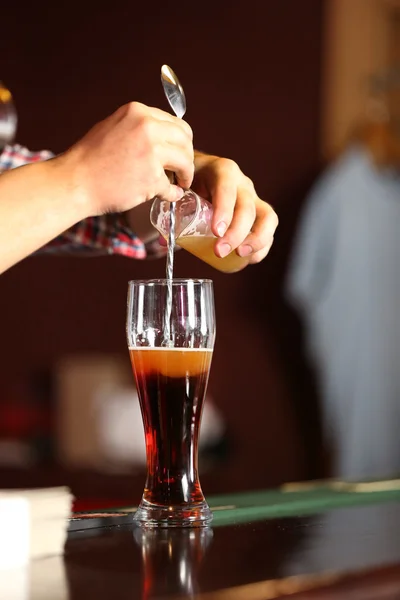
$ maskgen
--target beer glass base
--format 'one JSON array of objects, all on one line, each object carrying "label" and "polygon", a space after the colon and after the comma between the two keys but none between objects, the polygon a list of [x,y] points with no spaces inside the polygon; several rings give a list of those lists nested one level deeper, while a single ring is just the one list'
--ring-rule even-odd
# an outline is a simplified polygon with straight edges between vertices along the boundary
[{"label": "beer glass base", "polygon": [[142,499],[142,500],[134,516],[134,522],[142,527],[150,528],[187,527],[205,527],[211,524],[213,515],[206,501],[192,505],[184,506],[169,506],[157,505]]}]

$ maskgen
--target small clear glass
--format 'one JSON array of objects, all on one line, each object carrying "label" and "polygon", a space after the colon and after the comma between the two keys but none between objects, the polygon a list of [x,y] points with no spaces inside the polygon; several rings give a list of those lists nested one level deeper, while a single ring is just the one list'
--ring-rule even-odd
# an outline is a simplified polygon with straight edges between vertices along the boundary
[{"label": "small clear glass", "polygon": [[[213,233],[211,227],[213,212],[212,204],[189,189],[180,201],[175,203],[175,238],[176,244],[194,255],[206,263],[223,272],[230,273],[236,272],[244,268],[249,262],[249,257],[239,257],[235,250],[222,259],[214,253],[214,248],[217,238]],[[151,206],[150,219],[152,224],[166,240],[168,240],[170,219],[170,203],[156,198]]]},{"label": "small clear glass", "polygon": [[179,279],[172,280],[171,346],[164,345],[164,323],[168,286],[168,279],[143,281],[133,281],[129,282],[127,314],[127,338],[131,361],[140,400],[145,436],[147,463],[147,475],[143,497],[134,518],[135,522],[146,527],[196,527],[209,525],[212,515],[201,489],[198,472],[198,443],[202,411],[208,380],[215,338],[215,318],[213,285],[211,280]]}]

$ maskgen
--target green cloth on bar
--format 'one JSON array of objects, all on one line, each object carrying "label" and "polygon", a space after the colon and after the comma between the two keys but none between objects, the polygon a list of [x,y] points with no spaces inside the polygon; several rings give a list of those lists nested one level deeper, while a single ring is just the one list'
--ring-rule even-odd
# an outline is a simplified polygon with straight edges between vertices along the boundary
[{"label": "green cloth on bar", "polygon": [[[278,518],[299,517],[303,515],[316,514],[344,507],[359,506],[389,502],[400,502],[400,480],[357,483],[349,483],[329,481],[288,484],[276,490],[264,490],[213,496],[207,496],[207,500],[214,514],[213,527],[223,526]],[[129,512],[134,513],[136,507],[122,508],[102,510],[103,513],[120,513]],[[100,512],[98,510],[85,512]]]},{"label": "green cloth on bar", "polygon": [[295,491],[273,490],[249,492],[238,494],[231,494],[208,497],[208,502],[214,513],[213,527],[269,519],[300,516],[308,514],[315,514],[343,507],[358,506],[394,501],[400,501],[400,488],[369,492],[347,491],[332,488],[328,485],[319,485],[314,488]]}]

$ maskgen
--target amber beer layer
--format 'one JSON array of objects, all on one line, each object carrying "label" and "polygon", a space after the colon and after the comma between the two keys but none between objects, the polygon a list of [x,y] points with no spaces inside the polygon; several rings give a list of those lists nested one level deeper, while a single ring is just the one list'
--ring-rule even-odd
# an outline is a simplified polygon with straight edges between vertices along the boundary
[{"label": "amber beer layer", "polygon": [[144,425],[147,461],[147,477],[143,499],[153,504],[162,506],[191,504],[204,501],[199,482],[197,460],[199,429],[204,398],[207,385],[213,351],[204,349],[156,348],[130,348],[130,356],[139,394]]},{"label": "amber beer layer", "polygon": [[242,270],[249,262],[249,257],[241,257],[236,254],[236,251],[233,251],[224,258],[217,257],[213,249],[218,238],[210,236],[204,236],[188,235],[186,236],[178,237],[176,240],[176,244],[208,264],[222,272],[229,273],[233,273]]}]

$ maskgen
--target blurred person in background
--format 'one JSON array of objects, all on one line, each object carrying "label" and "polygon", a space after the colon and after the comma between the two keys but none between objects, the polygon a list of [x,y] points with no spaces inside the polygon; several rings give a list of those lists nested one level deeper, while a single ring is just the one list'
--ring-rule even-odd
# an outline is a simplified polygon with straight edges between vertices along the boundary
[{"label": "blurred person in background", "polygon": [[309,357],[316,368],[321,398],[325,440],[332,458],[332,476],[350,479],[377,478],[400,473],[400,448],[398,430],[400,419],[400,270],[399,266],[400,250],[400,70],[395,70],[374,79],[366,119],[356,129],[343,153],[323,174],[307,199],[298,230],[286,285],[287,297],[303,317]]}]

